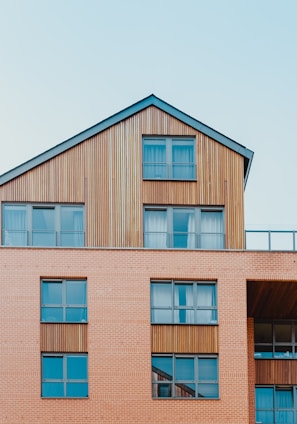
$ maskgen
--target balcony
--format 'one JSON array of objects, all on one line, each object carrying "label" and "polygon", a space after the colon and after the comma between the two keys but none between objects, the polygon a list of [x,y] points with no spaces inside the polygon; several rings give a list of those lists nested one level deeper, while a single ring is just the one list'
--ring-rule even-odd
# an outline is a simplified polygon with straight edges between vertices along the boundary
[{"label": "balcony", "polygon": [[245,230],[245,246],[246,250],[254,250],[277,251],[297,251],[297,230]]}]

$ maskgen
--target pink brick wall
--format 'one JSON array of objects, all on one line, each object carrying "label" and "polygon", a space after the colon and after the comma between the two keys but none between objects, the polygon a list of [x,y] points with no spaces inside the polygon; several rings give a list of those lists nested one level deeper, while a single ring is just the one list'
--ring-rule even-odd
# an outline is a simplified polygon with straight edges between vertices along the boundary
[{"label": "pink brick wall", "polygon": [[[124,250],[7,248],[1,247],[0,252],[1,281],[0,286],[0,350],[0,424],[53,424],[111,423],[214,424],[252,424],[254,415],[253,392],[254,381],[253,372],[248,373],[248,346],[246,310],[246,279],[296,280],[297,254],[270,252],[229,252]],[[219,340],[220,400],[168,400],[152,399],[151,389],[150,312],[150,278],[198,279],[218,280]],[[40,277],[88,277],[89,337],[88,341],[89,367],[89,399],[40,399],[40,325]],[[249,326],[249,346],[251,346],[251,331]],[[250,367],[254,364],[250,358]],[[249,412],[249,396],[251,406]]]}]

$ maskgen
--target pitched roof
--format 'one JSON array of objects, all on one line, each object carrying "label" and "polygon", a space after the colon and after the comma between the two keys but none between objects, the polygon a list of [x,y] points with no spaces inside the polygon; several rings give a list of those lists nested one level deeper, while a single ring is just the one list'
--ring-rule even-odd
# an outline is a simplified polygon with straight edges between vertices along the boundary
[{"label": "pitched roof", "polygon": [[126,108],[93,126],[76,135],[48,150],[5,173],[0,176],[0,186],[54,157],[81,143],[87,139],[126,119],[150,106],[154,106],[184,123],[190,126],[213,139],[244,157],[244,179],[246,184],[253,156],[253,152],[242,145],[211,128],[174,107],[152,94],[149,96]]}]

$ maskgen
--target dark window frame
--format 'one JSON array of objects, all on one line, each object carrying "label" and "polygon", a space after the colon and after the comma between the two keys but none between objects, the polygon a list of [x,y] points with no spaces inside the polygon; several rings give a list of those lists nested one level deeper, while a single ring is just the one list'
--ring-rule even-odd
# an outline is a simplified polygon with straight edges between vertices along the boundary
[{"label": "dark window frame", "polygon": [[[289,422],[293,424],[297,424],[297,385],[256,385],[255,390],[255,406],[256,424],[264,423],[262,414],[265,415],[264,420],[268,416],[272,417],[273,421],[269,418],[269,423],[284,422]],[[258,400],[257,391],[263,389],[269,389],[272,391],[272,395],[271,399],[272,407],[257,407]],[[291,391],[292,397],[292,407],[278,407],[277,402],[277,393],[282,391]],[[292,420],[287,421],[288,417],[287,413],[291,416]],[[278,420],[281,419],[281,421]]]},{"label": "dark window frame", "polygon": [[[87,279],[41,279],[40,298],[41,307],[40,310],[40,319],[42,323],[79,323],[84,324],[88,322],[88,313],[87,290]],[[62,299],[62,303],[49,303],[43,302],[43,290],[44,284],[61,284]],[[79,303],[67,303],[67,287],[68,283],[72,283],[76,284],[83,283],[85,287],[85,292],[84,294],[85,302]],[[51,309],[62,309],[62,313],[63,319],[61,320],[53,319],[49,320],[44,317],[45,310],[49,310]],[[84,311],[80,320],[71,320],[67,319],[67,313],[68,309],[72,309],[72,311],[76,309]]]},{"label": "dark window frame", "polygon": [[[89,395],[88,390],[88,353],[42,353],[41,358],[41,396],[43,399],[54,398],[88,398]],[[44,377],[44,358],[62,358],[63,363],[62,368],[63,375],[62,378],[54,378]],[[86,378],[69,378],[68,373],[68,358],[86,358]],[[67,392],[68,386],[72,384],[87,384],[87,394],[84,396],[80,396],[68,395]],[[45,387],[46,384],[51,384],[53,383],[63,385],[63,395],[45,395],[46,390]]]},{"label": "dark window frame", "polygon": [[[218,304],[217,281],[183,280],[154,280],[151,280],[151,324],[197,325],[218,325]],[[166,306],[157,306],[153,304],[152,288],[159,285],[167,285],[171,287],[170,294],[171,298],[170,305]],[[193,285],[193,305],[186,304],[182,305],[175,302],[175,286],[184,285]],[[199,301],[199,286],[209,286],[214,287],[214,305],[201,305]],[[157,311],[168,311],[168,315],[170,314],[170,320],[159,320],[153,317]],[[199,312],[204,312],[204,311],[209,313],[210,319],[204,319],[199,318]],[[189,317],[186,317],[188,311]]]},{"label": "dark window frame", "polygon": [[[37,247],[84,247],[85,243],[85,208],[83,204],[43,203],[2,202],[2,245],[7,246],[20,246],[24,247],[28,246]],[[82,214],[82,230],[65,230],[62,226],[63,212],[67,210],[75,209]],[[5,208],[10,208],[13,210],[22,209],[24,213],[24,228],[20,229],[16,228],[7,228],[5,221]],[[34,212],[39,210],[48,211],[53,211],[53,227],[51,230],[34,228]],[[52,236],[52,242],[42,243],[38,243],[34,242],[34,236],[43,235]],[[68,236],[77,237],[79,243],[75,244],[70,244],[62,240]],[[19,234],[25,241],[16,243],[9,241],[13,236]]]},{"label": "dark window frame", "polygon": [[[218,355],[208,354],[152,354],[152,399],[214,399],[219,399],[219,366]],[[194,379],[186,378],[177,378],[177,368],[176,361],[180,359],[193,359],[194,363]],[[217,379],[203,379],[199,377],[199,373],[200,361],[206,360],[209,359],[216,359],[216,370]],[[172,358],[172,375],[169,374],[157,368],[153,364],[153,358]],[[216,390],[217,396],[203,396],[201,392],[204,385],[212,386],[211,387]],[[185,394],[183,396],[178,394],[178,392]]]},{"label": "dark window frame", "polygon": [[[196,160],[196,140],[195,136],[143,136],[142,141],[142,166],[143,180],[147,180],[176,181],[197,181]],[[154,161],[150,162],[145,161],[145,147],[148,145],[165,146],[165,162],[158,162]],[[191,146],[192,150],[193,162],[185,161],[187,162],[176,162],[173,157],[174,156],[173,151],[175,146],[183,146],[181,145]],[[175,172],[179,173],[184,166],[185,172],[183,173],[188,175],[174,176]],[[152,175],[150,168],[155,169]]]}]

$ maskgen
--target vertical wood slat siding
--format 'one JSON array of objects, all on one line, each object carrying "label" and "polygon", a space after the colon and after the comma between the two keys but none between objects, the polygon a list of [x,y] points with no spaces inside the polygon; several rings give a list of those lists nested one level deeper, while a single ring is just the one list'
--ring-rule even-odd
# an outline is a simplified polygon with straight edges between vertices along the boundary
[{"label": "vertical wood slat siding", "polygon": [[256,384],[262,385],[267,384],[267,385],[278,384],[297,384],[297,360],[256,360]]},{"label": "vertical wood slat siding", "polygon": [[218,353],[218,326],[201,326],[179,325],[151,325],[151,349],[153,353]]},{"label": "vertical wood slat siding", "polygon": [[40,348],[41,352],[88,352],[87,337],[87,324],[76,324],[46,323],[40,323]]},{"label": "vertical wood slat siding", "polygon": [[[243,193],[244,160],[240,155],[152,106],[100,133],[0,187],[0,201],[71,203],[86,203],[86,220],[88,224],[86,238],[88,246],[115,247],[143,247],[143,204],[202,205],[225,206],[226,240],[226,248],[244,248]],[[196,137],[197,182],[142,181],[142,135],[192,136]]]}]

